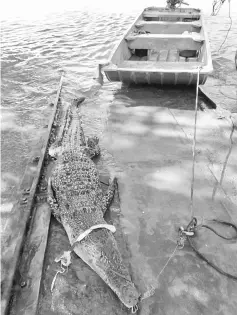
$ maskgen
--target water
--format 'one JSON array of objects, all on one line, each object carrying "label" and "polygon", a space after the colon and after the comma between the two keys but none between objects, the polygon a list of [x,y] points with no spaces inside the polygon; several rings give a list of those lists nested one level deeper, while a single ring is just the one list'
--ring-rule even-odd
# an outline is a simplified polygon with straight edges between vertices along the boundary
[{"label": "water", "polygon": [[[46,17],[40,17],[36,19],[9,19],[2,22],[2,141],[2,216],[3,220],[9,214],[14,201],[17,188],[23,175],[26,164],[32,150],[42,133],[44,127],[48,122],[50,111],[49,105],[54,98],[60,77],[60,71],[65,69],[66,73],[63,90],[63,96],[64,100],[83,95],[87,98],[86,105],[82,107],[83,120],[87,134],[98,134],[102,136],[109,106],[115,97],[122,94],[126,97],[127,93],[136,93],[136,89],[129,92],[121,90],[121,83],[110,83],[105,80],[103,88],[97,93],[98,85],[93,79],[97,64],[107,59],[116,42],[133,20],[138,12],[130,8],[126,10],[98,10],[90,8],[77,11],[58,12]],[[217,51],[224,39],[229,26],[229,19],[225,16],[211,17],[206,15],[206,22],[214,61],[224,58],[231,68],[234,61],[234,55],[237,48],[237,14],[232,14],[233,24],[224,46],[220,52]],[[182,95],[178,96],[176,92],[168,98],[164,90],[159,89],[158,94],[160,101],[164,105],[177,102],[182,103]],[[116,167],[108,153],[104,153],[111,170]],[[184,107],[190,105],[184,102]]]}]

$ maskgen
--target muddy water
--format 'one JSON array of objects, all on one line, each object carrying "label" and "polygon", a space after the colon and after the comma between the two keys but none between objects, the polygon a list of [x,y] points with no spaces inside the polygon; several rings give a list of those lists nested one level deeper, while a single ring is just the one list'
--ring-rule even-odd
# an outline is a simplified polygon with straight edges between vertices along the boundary
[{"label": "muddy water", "polygon": [[[101,13],[92,10],[55,15],[49,19],[32,22],[21,21],[3,22],[2,59],[2,180],[2,211],[3,219],[9,215],[16,189],[23,174],[25,166],[32,148],[37,142],[45,124],[47,124],[50,111],[48,104],[52,101],[60,76],[60,69],[67,71],[62,96],[64,100],[83,95],[88,98],[82,106],[82,112],[84,128],[87,135],[99,135],[103,154],[98,162],[99,169],[107,170],[106,175],[113,173],[124,179],[124,169],[113,154],[114,148],[108,144],[108,135],[112,130],[110,117],[115,118],[117,109],[113,109],[113,105],[121,106],[117,115],[121,115],[122,105],[133,107],[140,105],[190,111],[194,108],[195,95],[193,90],[181,89],[165,89],[150,87],[121,87],[121,83],[110,83],[105,80],[102,88],[93,80],[96,64],[107,58],[116,41],[128,26],[135,15],[133,12],[122,13]],[[45,268],[48,269],[41,294],[40,314],[77,314],[79,309],[84,314],[126,314],[128,311],[122,307],[113,294],[96,275],[79,260],[74,264],[67,277],[59,277],[55,300],[50,297],[50,285],[57,266],[53,264],[55,256],[68,248],[67,238],[58,224],[53,220]],[[138,267],[131,267],[131,273],[142,294],[153,285],[153,271],[156,275],[165,261],[161,259],[156,266],[156,258],[149,251],[156,239],[162,236],[163,230],[152,239],[152,222],[147,227],[144,220],[134,221],[136,213],[123,213],[120,219],[131,251],[124,249],[124,258],[130,261],[130,266],[136,266],[136,259],[140,259]],[[227,18],[207,17],[207,24],[214,61],[219,64],[219,74],[228,66],[230,71],[234,71],[234,56],[236,48],[237,20],[233,16],[233,26],[227,41],[220,54],[217,51],[226,34],[229,22]],[[158,294],[147,303],[152,305],[150,314],[158,313],[158,304],[155,299],[162,304],[160,312],[169,314],[170,310],[167,303]],[[139,133],[142,141],[149,125],[149,118],[146,124],[140,124],[135,120],[131,126],[119,126],[121,130],[126,127],[127,132],[131,128]],[[127,136],[118,139],[122,153],[132,145]],[[148,196],[154,198],[150,190],[145,191],[139,190],[135,195],[140,194],[141,205]],[[151,117],[153,110],[147,114],[141,106],[137,115]],[[144,258],[135,256],[139,246],[143,247]],[[114,207],[113,224],[120,216],[120,212]],[[172,233],[166,241],[169,246],[173,245],[174,238]],[[138,277],[143,263],[146,269],[143,277]],[[128,203],[130,198],[124,193],[122,180],[121,187],[125,199]],[[140,239],[136,239],[137,231],[141,231]],[[143,313],[149,314],[149,304]],[[175,276],[170,274],[170,284]],[[150,200],[154,207],[156,199]],[[204,295],[200,297],[204,300],[209,298]],[[119,246],[125,246],[122,239]],[[61,304],[56,305],[62,296]],[[136,145],[139,149],[139,137]],[[175,296],[175,289],[170,289]],[[149,268],[148,260],[152,261]],[[184,291],[189,289],[185,286]],[[172,223],[167,221],[167,225]]]}]

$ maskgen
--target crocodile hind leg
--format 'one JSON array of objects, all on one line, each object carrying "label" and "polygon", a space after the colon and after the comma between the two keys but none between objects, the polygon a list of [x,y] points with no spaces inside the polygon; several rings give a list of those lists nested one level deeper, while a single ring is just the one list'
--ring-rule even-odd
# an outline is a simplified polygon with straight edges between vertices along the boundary
[{"label": "crocodile hind leg", "polygon": [[49,178],[48,183],[48,194],[47,201],[50,207],[52,213],[59,222],[61,223],[59,207],[56,199],[55,196],[52,185],[51,180],[51,178]]},{"label": "crocodile hind leg", "polygon": [[109,207],[114,197],[114,194],[117,187],[117,178],[113,178],[110,182],[107,191],[102,200],[102,208],[103,216]]}]

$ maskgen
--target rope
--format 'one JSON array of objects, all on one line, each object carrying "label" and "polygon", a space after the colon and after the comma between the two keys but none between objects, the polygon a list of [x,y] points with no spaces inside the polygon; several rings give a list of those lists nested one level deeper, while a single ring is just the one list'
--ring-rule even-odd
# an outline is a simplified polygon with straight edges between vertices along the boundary
[{"label": "rope", "polygon": [[[191,220],[185,229],[182,227],[179,228],[179,238],[177,243],[180,250],[184,247],[185,240],[187,240],[190,246],[198,256],[208,263],[210,266],[220,273],[232,279],[237,280],[237,276],[229,273],[220,268],[212,262],[202,254],[201,254],[192,241],[192,237],[196,236],[196,230],[201,227],[206,228],[210,230],[217,235],[222,238],[226,240],[232,241],[237,240],[237,230],[237,226],[232,223],[214,219],[209,221],[221,224],[225,226],[231,227],[236,231],[236,235],[231,237],[226,237],[218,233],[216,230],[209,226],[204,224],[197,226],[197,219],[193,215],[193,197],[194,191],[195,169],[195,162],[196,140],[196,130],[197,120],[198,98],[198,92],[200,68],[199,66],[197,77],[196,95],[195,108],[195,114],[194,133],[192,151],[193,155],[191,187],[190,209],[191,213]],[[230,147],[223,169],[221,176],[221,180],[219,184],[221,184],[223,180],[224,174],[233,143],[232,137],[234,130],[234,125],[232,120],[232,125],[233,125],[230,137]],[[213,200],[215,193],[215,189],[214,187],[212,198]]]},{"label": "rope", "polygon": [[190,204],[191,218],[193,218],[193,211],[194,213],[193,206],[193,202],[194,188],[195,170],[195,163],[196,153],[195,155],[196,149],[196,131],[197,119],[198,103],[198,99],[199,81],[201,67],[198,67],[197,78],[196,91],[195,110],[195,116],[194,129],[194,133],[192,149],[192,174],[191,185]]},{"label": "rope", "polygon": [[[175,254],[177,249],[178,249],[179,246],[178,243],[170,256],[163,267],[159,273],[157,277],[157,281],[158,279],[165,269],[170,261],[173,257]],[[155,291],[155,287],[151,287],[153,288],[151,289],[144,293],[144,294],[140,299],[141,301],[153,295]]]},{"label": "rope", "polygon": [[229,28],[226,35],[224,40],[218,50],[218,53],[222,47],[223,46],[225,42],[232,27],[232,20],[230,12],[231,12],[230,1],[230,0],[229,1],[229,15],[230,23]]}]

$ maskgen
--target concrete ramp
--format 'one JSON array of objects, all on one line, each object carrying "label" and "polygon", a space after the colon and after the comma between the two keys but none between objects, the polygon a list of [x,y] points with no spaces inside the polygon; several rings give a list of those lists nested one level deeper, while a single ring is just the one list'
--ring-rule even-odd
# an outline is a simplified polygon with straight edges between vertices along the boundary
[{"label": "concrete ramp", "polygon": [[[110,114],[105,137],[105,147],[113,155],[119,180],[120,197],[122,217],[121,222],[132,253],[131,264],[135,276],[135,280],[143,294],[154,287],[155,291],[153,296],[143,300],[141,314],[235,314],[237,307],[237,282],[218,273],[198,257],[187,244],[183,249],[178,251],[158,279],[158,276],[176,246],[178,227],[185,226],[190,222],[190,195],[192,156],[192,145],[194,114],[194,98],[190,97],[190,104],[187,96],[182,99],[187,102],[185,106],[170,96],[178,91],[166,91],[168,97],[174,101],[160,105],[159,91],[148,99],[144,88],[122,91],[117,94],[110,108]],[[231,123],[227,120],[219,121],[215,113],[210,111],[198,112],[197,146],[197,159],[194,192],[194,214],[199,220],[204,222],[208,219],[220,219],[237,223],[236,194],[236,177],[237,165],[235,157],[237,153],[236,146],[237,132],[232,133],[233,144],[230,148]],[[207,230],[202,228],[195,239],[196,247],[211,260],[226,271],[237,275],[237,245],[223,240]],[[227,157],[227,165],[223,178],[222,187],[217,186]],[[219,226],[214,227],[226,235],[234,231],[224,230]]]}]

